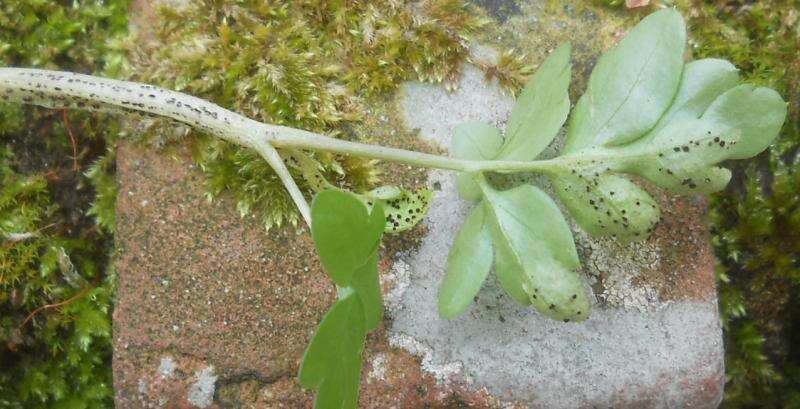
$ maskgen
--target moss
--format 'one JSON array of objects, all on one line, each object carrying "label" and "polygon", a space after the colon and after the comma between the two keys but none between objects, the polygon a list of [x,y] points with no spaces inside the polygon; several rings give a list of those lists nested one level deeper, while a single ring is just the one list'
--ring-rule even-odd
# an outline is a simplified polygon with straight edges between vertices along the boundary
[{"label": "moss", "polygon": [[95,196],[86,214],[94,217],[95,223],[107,233],[113,234],[115,230],[116,201],[118,189],[115,178],[115,151],[112,147],[107,154],[98,158],[85,173],[85,175],[94,190]]},{"label": "moss", "polygon": [[[86,211],[91,207],[102,225],[108,225],[114,190],[107,173],[101,176],[100,169],[113,169],[113,158],[98,162],[87,178],[83,173],[113,139],[118,129],[117,122],[100,115],[43,110],[13,105],[0,105],[0,318],[0,408],[71,407],[109,407],[112,401],[110,311],[114,287],[114,275],[108,271],[107,262],[113,240],[98,229]],[[0,7],[0,65],[39,67],[115,75],[124,68],[124,50],[118,46],[127,29],[127,0],[79,1],[5,0]]]},{"label": "moss", "polygon": [[[184,91],[210,100],[260,121],[306,129],[340,138],[357,139],[353,129],[369,113],[371,104],[407,79],[454,82],[468,54],[468,38],[484,23],[460,0],[343,2],[310,0],[287,2],[267,2],[252,0],[236,2],[197,0],[182,8],[163,6],[157,10],[156,33],[142,33],[140,42],[144,44],[132,54],[137,79]],[[257,212],[266,226],[298,223],[298,215],[287,194],[270,169],[249,150],[202,137],[196,149],[198,163],[208,176],[207,191],[212,198],[228,190],[236,197],[241,215]],[[353,187],[358,190],[371,188],[377,179],[373,161],[317,154],[309,156],[332,184]],[[315,181],[304,181],[299,186],[309,195],[314,192]],[[304,173],[294,168],[295,177],[302,180]],[[165,132],[159,132],[154,141],[161,143]],[[152,34],[155,43],[145,43]]]},{"label": "moss", "polygon": [[679,0],[678,5],[689,18],[692,49],[695,58],[714,57],[732,60],[747,80],[777,89],[789,102],[789,116],[780,137],[770,150],[747,162],[728,164],[734,171],[733,181],[726,191],[713,197],[711,212],[713,243],[720,262],[719,274],[720,310],[725,330],[727,383],[724,405],[728,407],[800,407],[800,348],[794,340],[800,335],[800,230],[800,162],[797,155],[800,144],[800,62],[800,0],[773,0],[757,2]]},{"label": "moss", "polygon": [[0,407],[48,407],[56,403],[81,407],[90,407],[109,404],[111,395],[110,351],[110,307],[114,288],[113,275],[104,272],[107,248],[101,241],[68,236],[65,224],[51,199],[47,181],[41,176],[26,176],[14,172],[9,165],[11,153],[7,148],[0,158],[0,233],[3,239],[0,248],[0,308],[3,317],[0,321],[0,337],[3,341],[0,357],[4,370],[0,375]]}]

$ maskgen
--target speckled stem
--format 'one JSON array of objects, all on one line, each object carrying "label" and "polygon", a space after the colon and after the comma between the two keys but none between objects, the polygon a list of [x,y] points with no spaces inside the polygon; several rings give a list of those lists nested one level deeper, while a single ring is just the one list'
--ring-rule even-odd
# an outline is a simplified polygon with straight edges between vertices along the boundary
[{"label": "speckled stem", "polygon": [[385,160],[424,167],[473,172],[487,171],[510,172],[539,172],[548,173],[565,166],[559,159],[539,161],[475,161],[340,140],[302,130],[257,122],[199,98],[146,84],[116,80],[68,72],[33,69],[11,68],[0,68],[0,98],[4,101],[32,104],[54,109],[67,108],[116,113],[167,117],[234,143],[256,149],[272,167],[283,182],[307,223],[311,224],[308,204],[274,148],[296,148],[327,151]]},{"label": "speckled stem", "polygon": [[306,222],[310,225],[310,207],[272,144],[274,131],[264,124],[249,119],[201,99],[184,94],[144,84],[114,80],[73,73],[31,69],[0,68],[0,99],[9,102],[19,102],[53,108],[70,108],[126,114],[141,114],[166,117],[210,133],[225,140],[255,149],[270,165],[282,181]]}]

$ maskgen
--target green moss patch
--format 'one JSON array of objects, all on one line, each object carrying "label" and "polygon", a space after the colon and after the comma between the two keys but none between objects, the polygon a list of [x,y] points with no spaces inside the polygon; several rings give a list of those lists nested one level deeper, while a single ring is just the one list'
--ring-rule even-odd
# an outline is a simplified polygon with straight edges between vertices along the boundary
[{"label": "green moss patch", "polygon": [[[91,408],[112,406],[110,310],[115,286],[114,275],[108,269],[108,255],[113,248],[113,237],[107,233],[113,225],[116,186],[113,180],[113,155],[106,155],[118,131],[118,120],[100,115],[39,109],[2,104],[0,110],[0,340],[0,408]],[[127,0],[91,1],[71,1],[7,0],[0,5],[0,65],[51,68],[115,76],[125,67],[124,50],[120,46],[127,30]]]},{"label": "green moss patch", "polygon": [[[435,0],[418,3],[401,1],[339,2],[318,1],[270,2],[251,0],[240,2],[197,1],[180,8],[166,6],[158,7],[154,33],[143,31],[142,38],[155,38],[132,56],[137,80],[154,83],[205,98],[256,120],[299,128],[347,139],[360,139],[355,130],[359,123],[374,113],[370,106],[404,81],[412,79],[435,82],[454,82],[468,54],[469,38],[485,23],[460,0]],[[235,196],[242,216],[256,212],[267,227],[298,223],[299,217],[284,188],[269,167],[250,150],[201,137],[196,148],[196,160],[208,176],[207,190],[211,199],[228,190]],[[309,154],[309,159],[317,164],[320,173],[332,184],[362,190],[372,187],[378,179],[374,161],[323,154]],[[310,195],[315,191],[316,181],[303,179],[303,171],[293,169],[302,190]],[[159,132],[156,141],[162,143],[166,132]]]}]

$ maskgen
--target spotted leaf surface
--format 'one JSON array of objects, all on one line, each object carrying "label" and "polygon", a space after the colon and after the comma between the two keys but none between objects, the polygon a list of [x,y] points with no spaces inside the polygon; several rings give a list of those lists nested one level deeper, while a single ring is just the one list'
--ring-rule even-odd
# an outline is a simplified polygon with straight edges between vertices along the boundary
[{"label": "spotted leaf surface", "polygon": [[403,189],[400,195],[388,200],[381,201],[384,205],[383,209],[385,216],[385,231],[395,233],[409,230],[422,220],[427,213],[431,202],[432,192],[428,189],[421,189],[413,191]]},{"label": "spotted leaf surface", "polygon": [[533,185],[523,185],[507,191],[498,191],[488,187],[483,189],[495,252],[495,271],[502,286],[515,300],[524,305],[532,305],[543,315],[560,320],[584,320],[589,314],[590,304],[585,287],[579,275],[580,264],[571,231],[558,208],[550,197]]},{"label": "spotted leaf surface", "polygon": [[654,230],[660,218],[659,207],[651,195],[629,180],[621,176],[608,174],[601,174],[583,171],[560,175],[554,179],[554,186],[560,198],[578,224],[589,233],[596,236],[612,236],[624,242],[646,238]]},{"label": "spotted leaf surface", "polygon": [[287,149],[284,154],[286,162],[290,167],[298,171],[309,186],[315,193],[327,189],[333,189],[335,188],[325,177],[323,173],[324,169],[322,165],[316,160],[311,158],[303,151],[295,149]]},{"label": "spotted leaf surface", "polygon": [[750,157],[765,149],[777,135],[786,115],[785,103],[774,90],[739,84],[738,71],[729,61],[705,59],[683,64],[681,58],[685,32],[680,16],[673,11],[664,10],[649,15],[615,47],[600,59],[590,79],[586,92],[579,101],[571,118],[569,134],[563,151],[566,167],[551,175],[559,197],[582,228],[594,235],[609,235],[625,241],[646,238],[659,220],[659,211],[653,197],[619,173],[627,173],[643,177],[653,184],[677,193],[709,193],[723,189],[731,178],[731,172],[715,165],[725,160]]},{"label": "spotted leaf surface", "polygon": [[651,137],[638,142],[622,150],[623,163],[622,167],[625,171],[643,176],[655,184],[679,192],[707,192],[724,187],[730,177],[730,171],[712,166],[726,159],[739,159],[752,156],[765,149],[777,135],[786,116],[786,104],[775,91],[745,84],[732,88],[719,96],[699,119],[671,122]]},{"label": "spotted leaf surface", "polygon": [[763,151],[775,139],[785,120],[787,113],[787,104],[776,91],[768,88],[758,87],[748,84],[744,84],[729,90],[718,97],[707,109],[702,118],[707,121],[725,125],[739,132],[739,136],[734,147],[730,149],[726,159],[742,159],[751,157]]}]

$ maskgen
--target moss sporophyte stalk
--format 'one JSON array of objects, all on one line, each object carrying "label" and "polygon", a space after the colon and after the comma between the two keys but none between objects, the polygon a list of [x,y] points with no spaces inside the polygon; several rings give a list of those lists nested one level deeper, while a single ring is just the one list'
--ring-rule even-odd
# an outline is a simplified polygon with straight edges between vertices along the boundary
[{"label": "moss sporophyte stalk", "polygon": [[[449,255],[447,269],[440,291],[438,309],[443,318],[455,317],[467,309],[492,267],[505,291],[518,303],[535,307],[542,315],[565,322],[585,320],[590,314],[590,291],[579,274],[581,265],[567,221],[552,198],[531,183],[501,191],[485,177],[493,173],[541,173],[552,180],[556,194],[578,224],[589,233],[626,242],[646,239],[660,220],[660,210],[652,196],[628,178],[634,176],[676,193],[711,193],[726,187],[732,172],[716,165],[725,160],[749,158],[764,150],[778,134],[786,115],[786,104],[775,90],[740,83],[736,68],[726,61],[711,58],[684,62],[686,36],[683,20],[675,10],[665,9],[645,17],[621,42],[598,60],[585,91],[571,112],[568,92],[571,70],[569,43],[559,46],[543,61],[521,93],[509,119],[505,133],[490,124],[466,123],[454,128],[452,156],[437,155],[329,138],[314,132],[258,122],[196,97],[150,85],[64,72],[17,68],[0,68],[0,96],[4,100],[50,107],[165,117],[258,152],[280,178],[310,229],[326,272],[339,288],[339,299],[324,318],[307,351],[299,374],[302,385],[318,389],[317,407],[356,407],[361,354],[366,333],[376,328],[383,311],[377,269],[377,248],[384,231],[400,231],[419,221],[427,209],[428,195],[388,186],[365,192],[350,193],[333,188],[307,159],[305,151],[328,152],[456,171],[460,196],[476,203],[457,235]],[[560,157],[536,161],[568,119],[568,133]],[[288,167],[297,168],[307,183],[320,189],[310,206]]]}]

